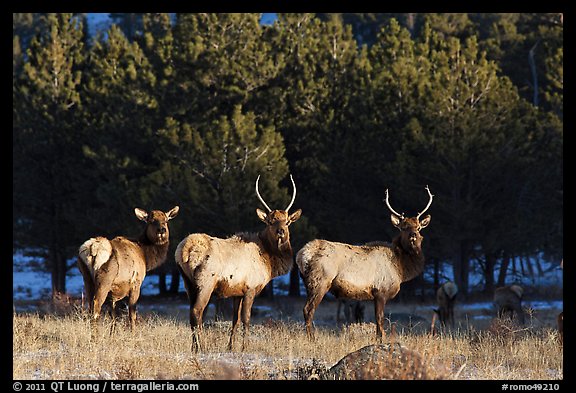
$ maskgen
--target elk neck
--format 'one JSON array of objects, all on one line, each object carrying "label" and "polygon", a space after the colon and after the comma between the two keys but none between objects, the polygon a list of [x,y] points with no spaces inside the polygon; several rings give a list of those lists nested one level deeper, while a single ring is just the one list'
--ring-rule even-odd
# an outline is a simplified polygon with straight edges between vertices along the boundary
[{"label": "elk neck", "polygon": [[401,243],[399,234],[392,243],[394,254],[397,259],[397,264],[403,283],[416,277],[424,271],[424,267],[425,259],[422,250],[420,249],[416,252],[412,250],[408,250],[404,249]]},{"label": "elk neck", "polygon": [[293,264],[293,252],[289,241],[284,244],[280,250],[278,245],[270,240],[265,230],[258,233],[258,238],[260,241],[265,252],[264,258],[268,259],[270,264],[272,277],[283,275],[289,272]]},{"label": "elk neck", "polygon": [[162,244],[156,244],[150,241],[144,232],[138,239],[137,243],[142,249],[144,254],[146,266],[146,272],[154,269],[164,263],[166,259],[169,247],[169,242],[167,241]]}]

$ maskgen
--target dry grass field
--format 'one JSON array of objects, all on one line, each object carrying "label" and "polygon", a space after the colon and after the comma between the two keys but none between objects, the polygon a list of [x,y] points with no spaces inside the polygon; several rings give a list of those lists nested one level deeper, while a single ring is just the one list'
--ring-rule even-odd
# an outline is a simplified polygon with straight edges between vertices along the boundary
[{"label": "dry grass field", "polygon": [[[337,327],[334,322],[336,302],[325,301],[320,306],[316,317],[317,335],[315,343],[307,339],[301,314],[303,300],[292,302],[283,298],[266,307],[264,300],[257,300],[251,328],[247,350],[240,351],[242,327],[240,327],[235,349],[231,352],[226,349],[231,324],[229,320],[216,322],[209,315],[205,324],[202,353],[192,353],[187,301],[163,300],[168,306],[159,307],[141,302],[137,331],[132,333],[125,323],[125,316],[118,320],[111,335],[112,323],[108,317],[94,324],[78,306],[58,307],[44,304],[37,312],[13,312],[13,379],[260,379],[291,380],[315,378],[347,354],[367,345],[376,343],[372,306],[366,306],[367,323]],[[558,334],[553,327],[556,310],[529,315],[527,326],[521,328],[487,317],[475,319],[472,313],[455,313],[460,326],[450,333],[429,334],[429,314],[416,306],[390,305],[386,312],[392,312],[386,341],[398,342],[422,356],[428,370],[427,376],[434,379],[489,380],[552,380],[563,379],[563,350],[558,341]],[[273,317],[259,310],[274,310]]]}]

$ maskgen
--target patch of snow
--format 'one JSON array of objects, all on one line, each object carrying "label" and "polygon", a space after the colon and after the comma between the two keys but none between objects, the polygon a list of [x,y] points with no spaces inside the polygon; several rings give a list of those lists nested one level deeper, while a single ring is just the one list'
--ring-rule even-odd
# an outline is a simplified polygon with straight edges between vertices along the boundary
[{"label": "patch of snow", "polygon": [[491,315],[472,315],[471,318],[474,319],[491,319],[494,317]]},{"label": "patch of snow", "polygon": [[[36,300],[49,297],[51,296],[51,274],[43,269],[44,264],[40,258],[27,256],[20,251],[13,254],[13,300]],[[66,293],[75,297],[80,297],[84,287],[82,275],[78,269],[74,267],[67,272],[66,279]],[[159,293],[159,275],[146,275],[140,292],[144,295],[154,295]],[[184,285],[182,280],[180,280],[180,291],[185,291]],[[69,259],[66,264],[71,265],[75,263],[75,259]]]},{"label": "patch of snow", "polygon": [[535,310],[544,309],[559,309],[559,310],[563,309],[563,300],[547,301],[532,300],[530,301],[524,301],[523,303],[523,307],[529,307]]}]

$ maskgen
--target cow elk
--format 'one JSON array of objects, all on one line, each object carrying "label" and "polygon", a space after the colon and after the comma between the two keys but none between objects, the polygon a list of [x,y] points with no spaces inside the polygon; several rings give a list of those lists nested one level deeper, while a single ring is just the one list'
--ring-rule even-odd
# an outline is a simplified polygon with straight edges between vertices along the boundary
[{"label": "cow elk", "polygon": [[384,308],[387,301],[395,297],[399,291],[401,283],[411,280],[423,272],[425,259],[421,248],[422,238],[419,231],[429,225],[431,218],[429,214],[421,218],[431,205],[433,196],[427,186],[429,198],[427,206],[415,217],[407,217],[394,211],[390,205],[387,190],[385,201],[388,208],[391,212],[391,223],[401,231],[390,243],[377,241],[358,246],[318,239],[309,242],[297,253],[296,262],[301,273],[307,290],[307,298],[303,311],[308,337],[314,339],[312,322],[315,311],[328,290],[337,297],[359,300],[374,300],[376,325],[376,333],[379,338],[384,338]]},{"label": "cow elk", "polygon": [[301,208],[290,215],[289,211],[293,204],[296,196],[296,187],[291,175],[293,194],[291,201],[285,210],[271,210],[260,195],[258,188],[259,175],[256,182],[256,196],[268,212],[256,209],[257,216],[266,226],[262,231],[255,233],[242,232],[225,239],[217,238],[201,233],[191,234],[181,241],[176,250],[175,259],[183,277],[190,304],[190,323],[193,334],[192,351],[201,351],[200,340],[203,312],[213,292],[220,297],[233,297],[233,322],[228,348],[232,351],[236,329],[240,318],[243,323],[243,351],[246,345],[252,306],[254,299],[273,278],[288,273],[293,264],[293,254],[290,242],[289,225],[301,217]]},{"label": "cow elk", "polygon": [[496,289],[494,295],[494,302],[497,308],[497,314],[499,318],[508,318],[513,319],[515,314],[522,326],[524,323],[524,312],[522,308],[522,304],[523,288],[518,285],[511,285],[502,287]]},{"label": "cow elk", "polygon": [[450,281],[448,281],[441,285],[438,289],[436,294],[436,298],[439,308],[433,311],[438,315],[440,322],[441,326],[445,328],[449,323],[451,328],[454,328],[454,305],[456,296],[458,292],[458,288],[456,284]]},{"label": "cow elk", "polygon": [[83,277],[85,290],[91,312],[94,320],[99,318],[102,305],[108,297],[111,301],[113,318],[116,312],[116,302],[128,296],[129,317],[132,331],[135,327],[136,317],[136,304],[139,298],[141,285],[147,272],[157,267],[165,262],[169,245],[169,236],[168,221],[176,217],[180,207],[176,206],[168,212],[156,210],[148,212],[136,207],[134,211],[137,218],[147,223],[143,232],[136,240],[121,236],[116,237],[111,240],[99,236],[88,240],[79,247],[78,265]]}]

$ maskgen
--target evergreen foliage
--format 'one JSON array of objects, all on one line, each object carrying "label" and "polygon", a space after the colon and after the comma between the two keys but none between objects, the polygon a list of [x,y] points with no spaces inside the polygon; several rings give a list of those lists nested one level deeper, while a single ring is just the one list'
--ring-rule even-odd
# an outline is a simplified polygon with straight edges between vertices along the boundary
[{"label": "evergreen foliage", "polygon": [[[464,295],[467,291],[471,270],[482,268],[487,292],[494,288],[496,273],[504,281],[511,256],[561,259],[563,242],[563,28],[561,14],[430,14],[279,14],[273,25],[260,25],[260,14],[112,14],[115,23],[104,34],[88,39],[84,14],[13,14],[13,248],[43,255],[52,274],[54,290],[65,291],[66,260],[75,256],[78,247],[87,237],[137,233],[140,227],[132,212],[134,207],[165,210],[178,203],[182,211],[171,227],[173,249],[187,233],[204,232],[217,236],[262,228],[254,209],[261,208],[254,192],[255,179],[260,174],[260,192],[271,208],[285,209],[292,192],[288,174],[293,174],[298,191],[294,208],[303,208],[303,218],[293,225],[294,251],[315,237],[352,243],[391,239],[396,234],[382,199],[387,188],[394,208],[414,215],[427,202],[426,184],[435,196],[429,213],[435,218],[427,231],[424,249],[430,264],[452,263],[455,280]],[[292,274],[291,294],[297,294],[297,274]],[[176,269],[171,257],[160,274]]]}]

